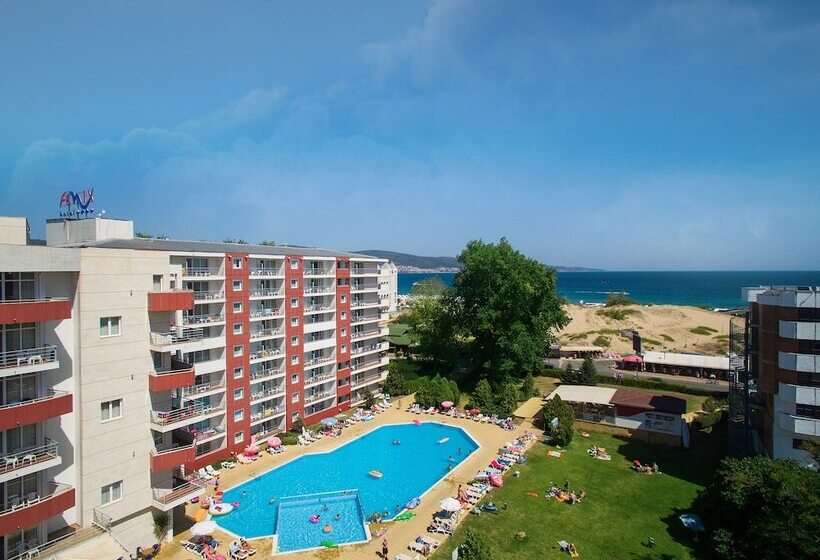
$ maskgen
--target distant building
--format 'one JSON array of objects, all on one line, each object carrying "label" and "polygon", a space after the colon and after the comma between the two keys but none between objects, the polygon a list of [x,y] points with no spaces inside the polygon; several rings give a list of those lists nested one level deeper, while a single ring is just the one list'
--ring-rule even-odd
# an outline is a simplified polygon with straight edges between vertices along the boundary
[{"label": "distant building", "polygon": [[593,386],[575,385],[561,385],[549,395],[548,399],[558,396],[573,407],[577,420],[618,428],[627,435],[653,443],[688,446],[689,442],[688,428],[682,416],[686,411],[686,400],[672,395]]},{"label": "distant building", "polygon": [[820,440],[820,287],[774,287],[744,288],[744,300],[748,302],[746,347],[748,373],[753,390],[749,392],[750,406],[758,411],[756,428],[766,454],[776,458],[790,458],[817,469],[817,463],[802,447],[805,442]]},{"label": "distant building", "polygon": [[590,357],[595,358],[599,357],[605,352],[605,348],[594,345],[568,345],[552,344],[550,347],[550,358],[583,358]]},{"label": "distant building", "polygon": [[382,303],[387,305],[387,311],[391,313],[397,311],[398,299],[398,271],[396,265],[389,261],[381,266],[379,272],[379,298]]},{"label": "distant building", "polygon": [[715,356],[696,354],[689,354],[659,351],[647,351],[639,356],[631,355],[623,357],[619,363],[619,368],[623,369],[659,373],[707,378],[714,376],[718,379],[727,380],[730,368],[730,359],[726,356]]}]

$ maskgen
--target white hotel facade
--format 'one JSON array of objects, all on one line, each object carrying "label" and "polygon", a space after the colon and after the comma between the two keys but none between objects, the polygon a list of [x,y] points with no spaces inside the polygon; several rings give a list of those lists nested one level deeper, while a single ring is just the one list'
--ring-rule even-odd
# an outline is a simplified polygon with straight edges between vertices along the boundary
[{"label": "white hotel facade", "polygon": [[28,545],[43,544],[77,528],[104,527],[129,550],[153,541],[153,517],[162,511],[179,520],[184,502],[202,493],[200,484],[184,480],[184,474],[244,449],[252,439],[284,431],[300,420],[308,424],[342,412],[377,390],[387,367],[387,308],[395,299],[395,275],[385,260],[363,255],[318,249],[134,238],[132,221],[99,218],[48,220],[46,243],[30,241],[26,218],[0,217],[0,558],[13,558]]}]

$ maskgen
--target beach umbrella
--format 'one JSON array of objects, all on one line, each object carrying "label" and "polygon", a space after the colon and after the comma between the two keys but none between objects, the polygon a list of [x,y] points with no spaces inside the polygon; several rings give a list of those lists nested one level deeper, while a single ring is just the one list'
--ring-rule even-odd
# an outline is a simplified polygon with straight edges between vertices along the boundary
[{"label": "beach umbrella", "polygon": [[337,419],[333,417],[329,417],[321,420],[320,423],[326,426],[333,426],[338,423]]},{"label": "beach umbrella", "polygon": [[689,513],[685,513],[681,515],[680,514],[679,518],[684,526],[689,529],[690,529],[696,533],[705,531],[705,526],[701,518],[697,514]]},{"label": "beach umbrella", "polygon": [[203,521],[196,524],[191,527],[191,531],[192,535],[197,536],[201,536],[210,535],[216,531],[217,527],[216,523],[212,521],[208,520],[209,521]]},{"label": "beach umbrella", "polygon": [[450,408],[455,404],[451,401],[443,401],[440,405],[444,408]]},{"label": "beach umbrella", "polygon": [[244,453],[245,455],[250,456],[257,455],[261,449],[254,443],[245,448]]},{"label": "beach umbrella", "polygon": [[474,415],[478,414],[482,411],[481,410],[477,408],[474,408],[469,411],[469,414]]},{"label": "beach umbrella", "polygon": [[268,445],[275,448],[282,445],[281,439],[277,436],[273,436],[267,440]]},{"label": "beach umbrella", "polygon": [[629,355],[622,358],[622,361],[626,363],[634,363],[639,364],[643,362],[643,360],[640,356],[634,355]]},{"label": "beach umbrella", "polygon": [[448,497],[440,502],[440,507],[443,511],[450,512],[455,512],[460,510],[462,506],[459,501],[452,497]]}]

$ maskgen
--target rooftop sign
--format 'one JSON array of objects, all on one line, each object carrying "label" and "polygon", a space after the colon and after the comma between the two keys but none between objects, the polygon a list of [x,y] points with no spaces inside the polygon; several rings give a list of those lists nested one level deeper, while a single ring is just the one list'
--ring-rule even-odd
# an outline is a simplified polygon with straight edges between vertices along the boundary
[{"label": "rooftop sign", "polygon": [[94,201],[94,188],[89,189],[85,189],[81,192],[66,191],[61,194],[59,208],[60,206],[60,216],[65,217],[80,218],[84,218],[95,212],[90,206]]}]

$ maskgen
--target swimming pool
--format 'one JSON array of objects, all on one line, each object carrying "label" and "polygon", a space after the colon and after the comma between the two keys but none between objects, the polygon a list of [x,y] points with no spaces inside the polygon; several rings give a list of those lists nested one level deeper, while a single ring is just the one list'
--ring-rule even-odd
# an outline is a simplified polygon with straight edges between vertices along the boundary
[{"label": "swimming pool", "polygon": [[[384,519],[391,519],[404,508],[404,504],[415,497],[421,496],[478,448],[478,444],[461,428],[432,422],[418,424],[385,425],[365,434],[332,451],[301,456],[225,492],[225,502],[240,502],[240,507],[224,517],[218,517],[213,520],[230,533],[251,538],[273,535],[277,522],[278,498],[357,489],[364,517],[378,511]],[[300,527],[290,522],[281,524],[279,539],[279,551],[290,551],[316,547],[326,540],[339,544],[361,540],[359,531],[347,524],[362,526],[360,516],[348,511],[336,521],[334,512],[330,512],[333,528],[330,538],[312,529],[308,514]],[[382,478],[371,477],[369,471],[381,471]],[[315,514],[323,516],[319,506]],[[326,515],[319,524],[325,526]]]}]

